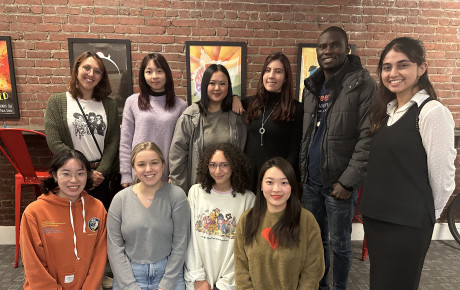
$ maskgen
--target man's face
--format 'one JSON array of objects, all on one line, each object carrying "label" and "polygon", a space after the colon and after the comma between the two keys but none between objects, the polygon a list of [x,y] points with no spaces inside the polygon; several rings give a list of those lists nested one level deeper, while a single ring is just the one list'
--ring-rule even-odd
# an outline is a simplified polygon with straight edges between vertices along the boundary
[{"label": "man's face", "polygon": [[330,31],[321,35],[318,40],[317,48],[316,48],[318,64],[328,75],[331,75],[338,71],[344,62],[347,55],[349,51],[349,45],[347,45],[345,39],[341,33],[334,31]]}]

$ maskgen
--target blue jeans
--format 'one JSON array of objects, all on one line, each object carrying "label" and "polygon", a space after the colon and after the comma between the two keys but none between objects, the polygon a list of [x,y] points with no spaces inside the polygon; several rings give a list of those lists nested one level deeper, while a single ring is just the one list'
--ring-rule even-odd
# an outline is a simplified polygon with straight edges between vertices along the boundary
[{"label": "blue jeans", "polygon": [[[160,283],[163,277],[168,258],[167,257],[157,262],[152,264],[140,264],[130,261],[133,273],[137,283],[142,290],[157,290]],[[183,269],[181,269],[174,286],[174,290],[185,290],[185,283],[183,273]],[[113,290],[120,289],[114,278],[112,288]]]},{"label": "blue jeans", "polygon": [[329,289],[328,278],[328,273],[330,265],[330,248],[332,248],[333,256],[333,289],[346,289],[352,261],[351,233],[352,229],[352,220],[354,213],[357,195],[355,190],[348,200],[335,199],[330,195],[333,187],[324,187],[309,183],[303,185],[303,201],[304,207],[314,215],[320,227],[325,257],[325,273],[320,282],[319,289]]}]

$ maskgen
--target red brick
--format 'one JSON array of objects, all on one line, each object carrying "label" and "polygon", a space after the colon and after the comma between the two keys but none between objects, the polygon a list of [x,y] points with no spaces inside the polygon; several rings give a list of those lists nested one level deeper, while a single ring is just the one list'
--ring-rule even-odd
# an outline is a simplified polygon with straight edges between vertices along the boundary
[{"label": "red brick", "polygon": [[160,34],[160,35],[165,33],[165,27],[149,26],[145,26],[147,27],[140,27],[139,29],[139,33],[142,34],[149,34],[147,35],[156,34]]},{"label": "red brick", "polygon": [[246,23],[244,21],[232,20],[223,20],[221,23],[221,27],[226,28],[244,28],[246,27]]},{"label": "red brick", "polygon": [[43,18],[43,22],[46,23],[63,23],[67,22],[68,17],[66,16],[48,15],[44,15]]},{"label": "red brick", "polygon": [[186,28],[170,27],[171,28],[167,28],[167,34],[172,35],[189,35],[191,34],[191,30],[190,28]]},{"label": "red brick", "polygon": [[94,24],[99,25],[116,25],[119,23],[118,18],[119,17],[94,17],[93,22],[94,20]]},{"label": "red brick", "polygon": [[94,0],[69,0],[68,3],[69,6],[92,6]]},{"label": "red brick", "polygon": [[89,29],[89,32],[94,33],[112,33],[116,31],[116,32],[121,33],[127,33],[127,31],[132,30],[130,29],[134,30],[134,33],[138,33],[139,31],[139,29],[135,27],[124,27],[120,26],[102,25],[91,25]]},{"label": "red brick", "polygon": [[36,26],[36,30],[42,32],[60,32],[62,29],[62,25],[58,24],[37,24]]},{"label": "red brick", "polygon": [[228,31],[228,35],[231,37],[238,37],[251,38],[253,35],[253,30],[249,29],[232,29]]},{"label": "red brick", "polygon": [[196,36],[212,36],[216,35],[216,30],[211,28],[192,28],[191,35]]},{"label": "red brick", "polygon": [[226,3],[224,2],[220,3],[220,7],[222,10],[239,11],[240,11],[244,10],[243,5],[243,3],[239,2],[232,2],[234,1]]},{"label": "red brick", "polygon": [[191,9],[195,8],[195,2],[193,1],[171,1],[171,8],[176,9]]},{"label": "red brick", "polygon": [[176,20],[172,20],[171,24],[174,26],[179,27],[194,27],[196,24],[197,23],[196,20],[188,19],[190,20],[178,19],[174,19]]},{"label": "red brick", "polygon": [[146,19],[145,24],[145,25],[150,26],[169,26],[170,24],[170,20],[162,19]]},{"label": "red brick", "polygon": [[156,9],[159,8],[169,8],[170,6],[170,2],[172,1],[158,0],[145,0],[145,7],[152,7]]},{"label": "red brick", "polygon": [[68,24],[64,24],[63,27],[62,26],[64,32],[88,32],[89,27],[87,26],[89,25],[82,25]]}]

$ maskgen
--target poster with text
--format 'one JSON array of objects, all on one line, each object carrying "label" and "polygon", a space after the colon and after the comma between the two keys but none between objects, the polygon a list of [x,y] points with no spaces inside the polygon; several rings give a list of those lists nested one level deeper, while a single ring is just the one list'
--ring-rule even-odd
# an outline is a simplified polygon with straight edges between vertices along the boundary
[{"label": "poster with text", "polygon": [[12,52],[11,44],[11,40],[9,36],[0,36],[0,117],[7,118],[19,118],[20,116],[16,86],[14,71]]}]

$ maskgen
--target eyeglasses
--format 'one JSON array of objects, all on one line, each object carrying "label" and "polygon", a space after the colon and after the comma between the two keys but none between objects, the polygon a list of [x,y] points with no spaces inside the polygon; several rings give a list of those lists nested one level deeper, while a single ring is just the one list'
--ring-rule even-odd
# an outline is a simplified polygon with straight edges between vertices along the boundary
[{"label": "eyeglasses", "polygon": [[91,72],[92,69],[94,75],[100,76],[102,75],[102,71],[101,70],[97,68],[93,68],[89,65],[85,65],[80,67],[82,68],[84,72],[89,73]]},{"label": "eyeglasses", "polygon": [[219,164],[215,163],[209,163],[208,167],[210,171],[215,171],[219,166],[220,170],[228,170],[230,167],[229,163],[225,162],[223,162]]},{"label": "eyeglasses", "polygon": [[68,181],[72,179],[72,175],[76,179],[80,180],[88,176],[86,171],[80,171],[75,173],[65,172],[61,172],[58,174],[59,178],[63,181]]}]

